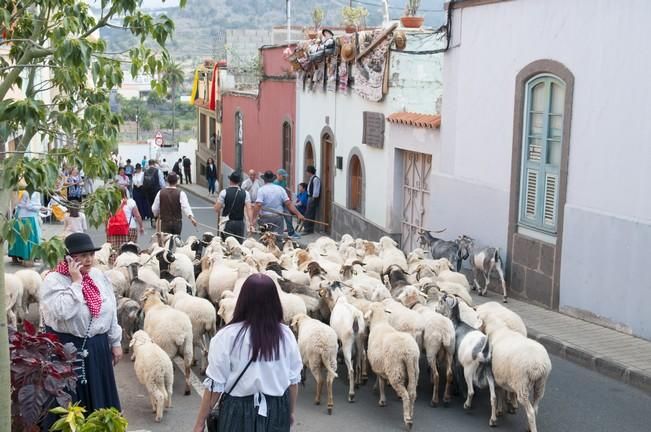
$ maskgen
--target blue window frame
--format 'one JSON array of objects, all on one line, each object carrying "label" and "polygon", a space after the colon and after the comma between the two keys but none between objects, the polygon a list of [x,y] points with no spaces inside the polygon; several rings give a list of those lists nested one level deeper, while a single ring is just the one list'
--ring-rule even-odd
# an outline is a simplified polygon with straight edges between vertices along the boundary
[{"label": "blue window frame", "polygon": [[563,146],[562,137],[566,83],[554,76],[545,74],[536,76],[527,82],[524,109],[524,124],[522,142],[523,147],[520,192],[519,224],[554,236],[557,232],[557,226],[561,155]]}]

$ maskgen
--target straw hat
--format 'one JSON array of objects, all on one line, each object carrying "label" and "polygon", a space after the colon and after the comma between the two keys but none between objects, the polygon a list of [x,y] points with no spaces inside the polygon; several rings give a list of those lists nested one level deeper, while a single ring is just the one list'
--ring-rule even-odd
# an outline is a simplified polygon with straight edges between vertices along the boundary
[{"label": "straw hat", "polygon": [[396,31],[394,34],[394,42],[397,49],[401,50],[405,48],[407,43],[407,40],[406,35],[404,31]]},{"label": "straw hat", "polygon": [[341,46],[341,57],[342,61],[347,62],[348,62],[352,61],[355,57],[355,50],[353,44],[349,42],[346,43]]}]

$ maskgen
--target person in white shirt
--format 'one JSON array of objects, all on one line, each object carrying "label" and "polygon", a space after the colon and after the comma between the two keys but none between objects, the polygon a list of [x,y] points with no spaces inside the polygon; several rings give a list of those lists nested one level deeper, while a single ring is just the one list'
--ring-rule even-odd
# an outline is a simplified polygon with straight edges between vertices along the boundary
[{"label": "person in white shirt", "polygon": [[160,164],[160,169],[162,172],[165,179],[167,179],[168,174],[170,169],[169,165],[166,160],[167,159],[163,158],[161,163]]},{"label": "person in white shirt", "polygon": [[168,182],[169,186],[162,189],[157,193],[152,206],[152,212],[155,217],[160,217],[161,221],[161,231],[172,234],[180,235],[182,228],[182,215],[187,216],[193,225],[197,227],[197,222],[194,216],[185,192],[176,188],[178,177],[174,172],[168,175]]},{"label": "person in white shirt", "polygon": [[274,281],[264,274],[258,273],[248,277],[242,286],[231,323],[220,331],[212,338],[209,349],[204,393],[193,431],[202,432],[210,410],[222,396],[219,424],[219,432],[288,432],[294,421],[297,394],[303,366],[296,340],[290,329],[282,323],[283,317],[282,308]]},{"label": "person in white shirt", "polygon": [[69,213],[64,217],[64,228],[61,237],[65,238],[71,234],[76,233],[81,233],[86,232],[87,228],[87,223],[85,215],[79,211],[78,207],[71,207],[68,209]]},{"label": "person in white shirt", "polygon": [[259,189],[263,184],[261,180],[258,177],[258,173],[252,169],[248,171],[248,178],[245,179],[241,186],[241,188],[249,193],[252,202],[256,202],[257,197],[257,193]]}]

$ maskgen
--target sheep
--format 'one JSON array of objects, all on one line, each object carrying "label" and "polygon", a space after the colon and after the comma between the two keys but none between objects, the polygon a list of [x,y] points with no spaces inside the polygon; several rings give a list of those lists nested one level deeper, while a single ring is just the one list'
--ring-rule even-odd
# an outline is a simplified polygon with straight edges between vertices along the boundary
[{"label": "sheep", "polygon": [[[485,296],[490,282],[490,276],[493,270],[497,271],[503,294],[503,303],[507,303],[507,294],[503,270],[504,266],[498,249],[489,247],[490,248],[485,248],[477,252],[473,252],[471,260],[473,273],[473,290],[477,290],[480,296]],[[482,291],[477,280],[477,275],[481,272],[484,278],[484,287]]]},{"label": "sheep", "polygon": [[444,294],[440,301],[449,311],[449,317],[455,329],[455,371],[458,377],[458,382],[461,383],[461,369],[467,388],[467,396],[463,408],[467,410],[471,408],[475,385],[482,389],[487,383],[490,391],[491,415],[488,426],[496,426],[496,404],[495,381],[491,367],[492,354],[488,337],[480,331],[469,326],[461,320],[459,312],[459,301],[457,297]]},{"label": "sheep", "polygon": [[192,324],[194,350],[200,349],[201,357],[201,373],[204,374],[207,367],[208,358],[207,360],[209,340],[216,334],[216,312],[214,307],[209,300],[193,296],[187,293],[187,281],[182,278],[176,277],[171,284],[174,295],[170,305],[176,309],[185,312],[188,316]]},{"label": "sheep", "polygon": [[524,406],[526,413],[530,432],[537,432],[536,417],[539,403],[544,395],[546,383],[552,368],[551,362],[548,353],[540,343],[527,338],[521,334],[508,328],[501,320],[488,320],[485,324],[485,330],[492,347],[492,371],[496,384],[504,390],[515,394],[518,403]]},{"label": "sheep", "polygon": [[416,398],[416,389],[419,373],[419,364],[420,352],[417,344],[409,334],[396,330],[389,324],[387,315],[383,303],[374,303],[365,316],[370,328],[368,344],[368,359],[372,370],[377,375],[380,394],[379,405],[386,406],[385,389],[385,381],[388,381],[391,386],[402,400],[403,406],[403,419],[406,429],[410,430],[413,424],[414,405]]},{"label": "sheep", "polygon": [[30,269],[25,269],[23,270],[19,270],[14,273],[21,281],[23,285],[23,290],[22,301],[19,310],[21,312],[20,319],[24,319],[24,314],[27,314],[29,310],[29,306],[33,303],[39,305],[40,299],[40,291],[43,280],[40,274],[34,270]]},{"label": "sheep", "polygon": [[162,303],[159,293],[150,287],[145,292],[141,300],[144,304],[143,308],[145,313],[144,330],[149,334],[153,341],[157,344],[172,358],[178,355],[182,357],[184,361],[185,389],[185,395],[190,395],[190,386],[191,366],[193,359],[193,343],[192,324],[189,317],[185,313],[175,309]]},{"label": "sheep", "polygon": [[268,270],[263,272],[274,281],[281,303],[283,311],[283,322],[288,325],[290,324],[293,317],[298,314],[302,313],[307,314],[307,309],[303,300],[297,295],[285,293],[280,287],[278,280],[279,278],[277,274],[274,271]]},{"label": "sheep", "polygon": [[468,290],[464,286],[454,282],[446,281],[442,280],[438,280],[433,283],[441,292],[444,292],[450,295],[454,295],[458,297],[464,301],[468,306],[472,306],[473,304],[472,298]]},{"label": "sheep", "polygon": [[366,360],[363,337],[366,327],[363,315],[360,310],[348,303],[344,294],[340,287],[339,282],[326,283],[326,287],[321,288],[319,295],[324,299],[331,311],[330,318],[330,326],[334,329],[341,344],[341,350],[348,372],[349,387],[348,396],[348,401],[353,403],[355,396],[355,385],[362,382]]},{"label": "sheep", "polygon": [[431,308],[421,304],[421,297],[428,298],[415,287],[407,287],[403,292],[398,300],[406,306],[418,313],[422,316],[424,321],[423,344],[431,371],[431,379],[433,386],[433,393],[431,403],[434,407],[438,406],[439,400],[439,375],[437,365],[437,359],[445,360],[446,366],[446,382],[444,394],[444,404],[447,405],[451,398],[451,387],[453,380],[453,374],[452,369],[455,346],[455,331],[451,321]]},{"label": "sheep", "polygon": [[139,382],[145,386],[148,392],[153,411],[155,412],[155,421],[160,422],[163,416],[165,405],[170,409],[172,400],[174,373],[172,361],[163,349],[156,345],[145,331],[139,330],[134,334],[129,346],[133,348],[135,359],[134,368]]},{"label": "sheep", "polygon": [[388,268],[391,266],[399,266],[403,271],[407,271],[408,267],[406,258],[404,254],[397,246],[397,242],[389,237],[385,236],[380,239],[380,253],[379,255],[383,263],[382,273],[387,273]]},{"label": "sheep", "polygon": [[232,321],[235,307],[236,306],[237,298],[232,291],[225,291],[222,293],[222,297],[219,303],[219,309],[217,313],[222,320],[225,325],[227,325]]},{"label": "sheep", "polygon": [[130,342],[135,332],[142,328],[143,322],[142,311],[139,303],[132,299],[127,297],[117,297],[117,312],[118,322],[121,326],[123,335],[122,340],[122,345],[125,353],[129,353]]},{"label": "sheep", "polygon": [[183,278],[188,284],[191,290],[192,295],[196,295],[196,285],[194,271],[194,265],[192,259],[187,256],[183,254],[175,254],[175,259],[170,265],[170,273],[174,276]]},{"label": "sheep", "polygon": [[5,295],[5,311],[7,318],[7,322],[15,328],[17,325],[17,310],[19,316],[22,316],[22,300],[24,289],[22,280],[14,274],[5,273],[4,277]]},{"label": "sheep", "polygon": [[419,348],[422,348],[423,339],[423,335],[425,324],[421,314],[409,309],[399,302],[391,298],[382,301],[386,311],[389,312],[388,321],[396,330],[410,334],[416,342]]},{"label": "sheep", "polygon": [[303,314],[298,314],[292,319],[291,328],[297,333],[298,346],[304,366],[309,368],[316,382],[316,394],[314,402],[316,405],[320,405],[323,383],[321,369],[326,369],[326,378],[325,382],[327,390],[327,400],[328,414],[332,414],[334,404],[332,387],[334,379],[338,376],[336,372],[338,344],[337,335],[334,329],[319,321],[311,318]]},{"label": "sheep", "polygon": [[103,244],[99,250],[95,252],[94,258],[95,262],[98,266],[108,267],[110,258],[111,257],[112,249],[111,243],[108,242]]},{"label": "sheep", "polygon": [[284,292],[297,295],[302,299],[305,304],[309,316],[314,317],[318,315],[320,303],[317,290],[313,290],[310,288],[310,284],[299,284],[286,280],[282,275],[282,267],[277,263],[269,263],[266,270],[274,271],[278,276],[278,284]]},{"label": "sheep", "polygon": [[522,319],[519,315],[497,302],[487,302],[476,307],[477,315],[482,322],[485,323],[493,319],[499,319],[510,329],[527,337],[527,329]]},{"label": "sheep", "polygon": [[195,295],[199,297],[209,299],[208,293],[210,276],[212,265],[212,261],[208,255],[201,257],[200,263],[201,267],[201,271],[197,277],[195,281],[196,293]]},{"label": "sheep", "polygon": [[393,297],[399,296],[404,288],[411,284],[406,280],[407,273],[398,265],[389,265],[383,273],[383,277],[387,285],[390,290]]},{"label": "sheep", "polygon": [[125,296],[129,293],[130,282],[125,276],[123,272],[116,269],[111,269],[104,273],[107,278],[111,283],[113,287],[114,293],[117,297]]},{"label": "sheep", "polygon": [[208,294],[210,299],[216,304],[219,302],[222,293],[227,290],[232,291],[235,283],[239,276],[238,271],[224,264],[223,258],[219,256],[212,256],[212,264],[208,286]]}]

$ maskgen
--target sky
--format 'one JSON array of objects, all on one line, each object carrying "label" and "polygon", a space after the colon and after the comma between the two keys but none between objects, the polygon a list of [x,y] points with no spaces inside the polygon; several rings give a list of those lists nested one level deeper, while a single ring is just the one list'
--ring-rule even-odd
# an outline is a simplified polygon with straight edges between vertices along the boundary
[{"label": "sky", "polygon": [[163,2],[162,0],[143,0],[143,7],[148,8],[174,7],[178,6],[179,2],[179,0],[167,0]]}]

